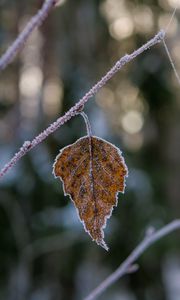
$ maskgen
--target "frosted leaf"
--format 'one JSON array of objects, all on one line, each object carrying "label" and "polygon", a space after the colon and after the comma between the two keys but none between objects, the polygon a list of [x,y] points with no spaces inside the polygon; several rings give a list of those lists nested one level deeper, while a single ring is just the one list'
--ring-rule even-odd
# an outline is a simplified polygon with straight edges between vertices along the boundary
[{"label": "frosted leaf", "polygon": [[113,207],[117,205],[117,198],[118,192],[124,192],[125,184],[125,178],[128,172],[123,158],[119,149],[104,140],[94,136],[86,136],[76,141],[75,143],[64,148],[60,152],[55,161],[53,171],[54,175],[62,180],[65,195],[69,195],[78,211],[79,216],[84,225],[85,229],[96,243],[109,250],[104,241],[104,234],[103,229],[106,225],[106,221],[111,215]]}]

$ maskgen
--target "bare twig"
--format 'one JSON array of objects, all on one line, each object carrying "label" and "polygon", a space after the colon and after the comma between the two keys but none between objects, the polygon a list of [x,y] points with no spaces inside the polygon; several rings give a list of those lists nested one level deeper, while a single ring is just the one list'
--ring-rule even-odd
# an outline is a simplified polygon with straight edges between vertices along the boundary
[{"label": "bare twig", "polygon": [[162,29],[154,37],[141,47],[129,55],[127,54],[117,61],[113,67],[107,72],[105,76],[92,87],[74,106],[63,116],[59,118],[41,133],[30,142],[25,142],[18,152],[3,168],[0,173],[0,179],[15,165],[17,161],[33,148],[39,144],[60,127],[74,116],[78,114],[87,101],[95,95],[120,69],[139,55],[151,47],[159,43],[164,39],[165,33]]},{"label": "bare twig", "polygon": [[165,31],[166,33],[169,29],[171,25],[173,20],[174,20],[176,12],[178,8],[179,4],[179,0],[177,0],[176,3],[175,7],[171,16],[170,20],[165,29]]},{"label": "bare twig", "polygon": [[178,73],[172,58],[169,50],[165,41],[165,39],[163,39],[163,44],[165,49],[171,65],[173,70],[178,83],[180,86],[180,77]]},{"label": "bare twig", "polygon": [[14,58],[19,51],[20,51],[32,32],[35,28],[39,27],[46,18],[52,7],[54,7],[57,1],[58,0],[46,0],[43,5],[42,7],[37,13],[28,23],[24,29],[13,43],[2,56],[0,59],[0,70],[2,70],[6,68],[9,63],[11,63]]},{"label": "bare twig", "polygon": [[131,266],[134,266],[134,262],[143,254],[145,250],[149,248],[154,243],[170,233],[178,229],[180,229],[180,219],[177,219],[168,224],[161,229],[149,235],[146,235],[144,239],[142,241],[132,252],[118,268],[109,276],[95,289],[83,300],[93,300],[95,299],[101,294],[110,286],[119,279],[130,272],[128,271],[131,270]]}]

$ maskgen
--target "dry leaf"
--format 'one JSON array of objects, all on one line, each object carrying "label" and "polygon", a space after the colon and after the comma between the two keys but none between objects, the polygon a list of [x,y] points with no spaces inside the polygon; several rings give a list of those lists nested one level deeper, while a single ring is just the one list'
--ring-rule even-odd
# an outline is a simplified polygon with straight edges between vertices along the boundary
[{"label": "dry leaf", "polygon": [[86,136],[76,141],[75,143],[64,148],[60,152],[55,161],[53,171],[54,175],[62,180],[65,195],[69,195],[78,211],[80,219],[84,225],[85,229],[96,242],[107,250],[108,249],[104,241],[104,234],[103,229],[106,225],[106,221],[111,215],[113,207],[117,205],[117,198],[118,192],[124,192],[125,184],[125,176],[127,176],[127,168],[123,158],[119,149],[104,140],[94,136],[90,137]]}]

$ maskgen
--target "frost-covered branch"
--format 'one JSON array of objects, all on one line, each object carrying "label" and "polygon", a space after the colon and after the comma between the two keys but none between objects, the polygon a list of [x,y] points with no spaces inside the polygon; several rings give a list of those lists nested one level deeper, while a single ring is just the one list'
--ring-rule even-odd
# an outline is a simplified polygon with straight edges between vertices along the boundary
[{"label": "frost-covered branch", "polygon": [[46,0],[43,5],[41,9],[39,10],[35,16],[33,16],[24,29],[13,43],[2,56],[0,59],[0,70],[2,70],[6,68],[8,64],[12,62],[12,61],[19,51],[20,51],[34,29],[40,26],[46,18],[51,9],[56,5],[57,1],[58,0]]},{"label": "frost-covered branch", "polygon": [[131,273],[137,270],[137,268],[134,264],[136,261],[145,251],[147,249],[156,242],[165,236],[174,231],[178,229],[180,229],[180,219],[177,219],[168,224],[159,230],[158,231],[154,231],[148,232],[144,239],[142,241],[132,252],[116,270],[115,272],[114,272],[109,276],[95,289],[83,300],[93,300],[95,299],[101,294],[110,286],[119,279],[125,275],[129,273]]},{"label": "frost-covered branch", "polygon": [[[139,55],[148,49],[155,45],[159,43],[164,39],[165,33],[162,29],[150,40],[138,49],[133,52],[134,53],[124,55],[121,59],[119,59],[111,69],[81,98],[69,111],[65,113],[65,115],[59,118],[41,133],[37,136],[31,141],[26,141],[20,149],[8,163],[3,168],[0,173],[0,178],[2,178],[16,163],[22,157],[33,148],[39,144],[60,127],[74,116],[78,114],[83,108],[86,102],[96,94],[115,74],[125,65],[134,59]],[[47,1],[46,4],[52,2],[54,3],[56,1]]]}]

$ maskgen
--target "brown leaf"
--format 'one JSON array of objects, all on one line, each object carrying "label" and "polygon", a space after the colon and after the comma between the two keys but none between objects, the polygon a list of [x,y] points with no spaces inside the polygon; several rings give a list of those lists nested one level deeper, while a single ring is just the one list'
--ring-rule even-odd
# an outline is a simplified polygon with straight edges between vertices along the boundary
[{"label": "brown leaf", "polygon": [[90,137],[86,136],[76,141],[75,143],[62,149],[56,158],[53,171],[54,175],[62,180],[65,195],[69,195],[78,211],[80,219],[83,222],[85,229],[96,242],[107,250],[108,249],[103,239],[104,235],[103,229],[106,225],[106,221],[111,215],[113,207],[117,205],[117,198],[118,192],[124,192],[125,184],[125,175],[126,177],[128,172],[123,158],[119,149],[104,140],[94,136]]}]

